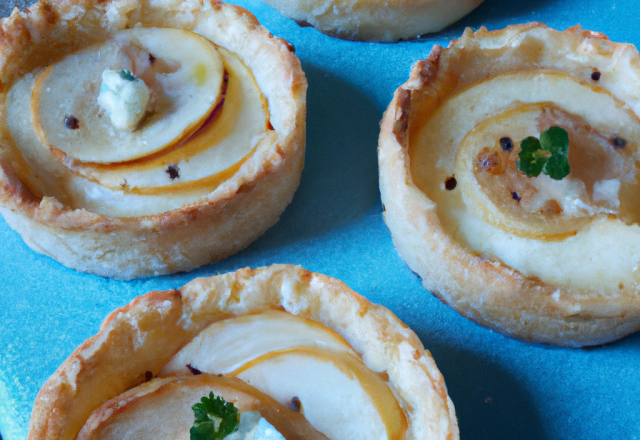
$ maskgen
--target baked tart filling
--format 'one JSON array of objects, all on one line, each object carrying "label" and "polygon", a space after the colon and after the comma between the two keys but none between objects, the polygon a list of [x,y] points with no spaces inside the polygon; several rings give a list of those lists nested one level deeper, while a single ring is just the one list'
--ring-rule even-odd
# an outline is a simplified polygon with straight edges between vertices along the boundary
[{"label": "baked tart filling", "polygon": [[21,233],[28,245],[71,267],[104,276],[126,278],[188,270],[225,257],[245,247],[275,223],[296,189],[303,163],[306,80],[291,46],[272,36],[245,9],[207,1],[186,4],[85,0],[76,8],[70,3],[37,3],[24,13],[16,12],[3,23],[16,36],[2,41],[8,61],[0,68],[0,80],[3,86],[1,135],[4,190],[0,209],[10,225]]},{"label": "baked tart filling", "polygon": [[108,317],[99,333],[79,347],[41,389],[34,408],[29,438],[89,439],[157,437],[158,433],[174,438],[192,438],[198,424],[212,420],[216,431],[220,430],[221,413],[198,417],[198,402],[205,406],[221,405],[223,400],[237,408],[239,419],[238,431],[258,429],[260,416],[286,439],[407,439],[458,438],[457,422],[440,373],[414,333],[384,308],[373,305],[336,280],[291,266],[273,266],[253,271],[249,270],[193,281],[179,290],[149,293]]},{"label": "baked tart filling", "polygon": [[[46,68],[24,76],[7,94],[7,126],[13,143],[16,160],[25,164],[17,173],[34,194],[55,198],[74,210],[83,208],[99,214],[126,217],[156,214],[180,207],[210,193],[235,173],[260,142],[272,140],[268,105],[251,72],[236,55],[192,32],[182,30],[154,28],[134,28],[116,32],[113,38],[73,54]],[[127,113],[128,108],[137,104],[124,96],[118,96],[111,89],[138,83],[150,91],[139,118],[130,128],[114,123],[114,117]],[[108,87],[105,75],[116,76],[116,87]],[[25,112],[30,112],[31,118],[24,118]]]},{"label": "baked tart filling", "polygon": [[[418,193],[399,195],[391,184],[381,183],[386,219],[402,256],[417,266],[425,284],[468,317],[522,338],[575,346],[615,339],[639,327],[638,307],[632,303],[640,282],[637,269],[640,265],[637,196],[640,126],[638,98],[626,85],[638,80],[638,52],[630,45],[611,43],[605,36],[575,27],[561,33],[536,23],[509,27],[502,31],[468,31],[447,49],[435,48],[428,60],[416,64],[412,77],[399,91],[391,107],[395,112],[396,124],[381,135],[397,146],[380,154],[381,168],[401,168]],[[430,218],[425,226],[411,220],[413,233],[429,242],[439,242],[447,248],[436,252],[430,243],[424,251],[398,244],[399,236],[410,233],[389,217],[402,221],[415,210]],[[399,155],[404,162],[400,165],[387,159]],[[462,265],[467,265],[474,274],[463,275]],[[439,252],[443,263],[432,262]]]}]

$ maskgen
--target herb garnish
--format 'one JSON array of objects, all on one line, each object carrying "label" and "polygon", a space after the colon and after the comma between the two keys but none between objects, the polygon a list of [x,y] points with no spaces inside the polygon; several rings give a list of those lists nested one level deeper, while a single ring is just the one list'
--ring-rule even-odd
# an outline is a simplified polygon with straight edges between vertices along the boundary
[{"label": "herb garnish", "polygon": [[132,81],[136,80],[136,78],[132,73],[132,72],[126,69],[122,69],[118,72],[122,79],[130,81]]},{"label": "herb garnish", "polygon": [[519,170],[523,172],[529,177],[537,177],[542,171],[553,179],[560,180],[567,176],[571,171],[568,159],[569,137],[567,131],[557,126],[552,126],[547,130],[542,132],[539,140],[534,137],[528,137],[521,141],[521,150],[519,154],[519,159],[516,163]]},{"label": "herb garnish", "polygon": [[238,421],[238,410],[231,402],[227,402],[220,396],[215,397],[212,391],[208,397],[202,397],[201,402],[192,406],[195,418],[194,424],[190,430],[190,440],[222,440],[237,429]]}]

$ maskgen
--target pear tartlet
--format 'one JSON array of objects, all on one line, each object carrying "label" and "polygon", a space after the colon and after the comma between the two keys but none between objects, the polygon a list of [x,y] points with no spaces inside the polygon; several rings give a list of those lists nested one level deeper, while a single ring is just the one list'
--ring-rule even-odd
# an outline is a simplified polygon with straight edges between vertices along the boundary
[{"label": "pear tartlet", "polygon": [[136,438],[186,438],[194,419],[190,407],[211,392],[235,404],[241,412],[257,410],[288,439],[459,439],[454,407],[448,396],[444,381],[429,352],[424,349],[418,337],[386,308],[371,303],[335,279],[283,264],[255,270],[245,269],[215,277],[196,279],[178,290],[150,292],[109,315],[97,334],[78,347],[41,388],[34,406],[28,439],[121,438],[134,434]]},{"label": "pear tartlet", "polygon": [[121,0],[67,0],[51,3],[43,1],[2,20],[0,76],[0,212],[31,248],[79,271],[123,279],[191,270],[242,250],[275,224],[296,191],[304,161],[306,98],[306,80],[291,44],[274,37],[246,10],[214,0],[171,1]]},{"label": "pear tartlet", "polygon": [[263,0],[263,1],[302,26],[311,26],[328,35],[349,40],[390,42],[405,39],[412,39],[424,34],[437,32],[462,18],[478,6],[483,0],[372,0],[349,0],[345,1],[327,0]]},{"label": "pear tartlet", "polygon": [[[447,48],[435,46],[428,58],[415,64],[409,80],[397,90],[383,118],[379,147],[380,185],[386,221],[399,254],[433,294],[471,320],[519,339],[569,346],[597,345],[615,340],[640,329],[640,235],[638,202],[638,142],[640,138],[640,55],[632,45],[611,42],[605,35],[575,27],[560,32],[536,22],[490,32],[483,28],[474,33],[470,28]],[[534,178],[525,173],[531,142],[540,143],[551,130],[567,134],[569,174],[565,177],[542,174]],[[547,150],[538,153],[551,163]]]}]

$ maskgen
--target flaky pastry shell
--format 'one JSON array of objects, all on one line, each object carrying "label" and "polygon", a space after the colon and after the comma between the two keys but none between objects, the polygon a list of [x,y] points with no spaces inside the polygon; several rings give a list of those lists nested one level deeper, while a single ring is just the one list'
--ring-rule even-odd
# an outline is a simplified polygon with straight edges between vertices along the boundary
[{"label": "flaky pastry shell", "polygon": [[144,382],[161,371],[167,362],[184,346],[209,325],[222,319],[250,314],[270,309],[282,310],[315,321],[336,332],[357,352],[370,370],[387,375],[407,420],[406,439],[458,439],[459,433],[453,405],[448,396],[444,381],[429,352],[424,349],[418,337],[386,308],[371,303],[338,280],[290,265],[275,265],[255,270],[247,269],[214,277],[197,279],[176,290],[151,292],[136,299],[130,304],[112,313],[104,322],[99,332],[76,349],[43,386],[35,402],[28,439],[72,440],[95,408],[104,402]]},{"label": "flaky pastry shell", "polygon": [[[610,42],[606,36],[576,27],[559,32],[539,23],[529,23],[491,32],[483,28],[475,32],[470,29],[446,48],[435,46],[427,59],[414,64],[409,80],[396,91],[382,121],[379,142],[380,187],[386,223],[391,231],[396,249],[412,270],[421,277],[423,285],[442,301],[473,321],[521,340],[571,346],[597,345],[615,340],[640,329],[640,304],[635,270],[626,268],[635,265],[637,224],[597,215],[587,226],[550,240],[522,238],[500,232],[506,244],[500,256],[483,253],[458,239],[462,223],[451,224],[458,214],[446,211],[448,205],[436,202],[433,197],[455,197],[456,190],[453,157],[461,144],[457,139],[447,146],[449,153],[435,145],[418,145],[420,130],[435,113],[444,124],[453,123],[463,126],[465,117],[454,113],[445,118],[438,110],[479,83],[487,84],[500,75],[528,74],[554,75],[585,90],[604,95],[618,103],[616,108],[636,122],[640,109],[640,55],[632,45]],[[563,264],[573,264],[570,269],[577,272],[600,257],[603,267],[621,267],[620,262],[627,263],[618,283],[609,273],[598,274],[598,268],[588,270],[568,281],[556,282],[543,270],[534,276],[534,264],[558,271],[556,278],[563,280]],[[491,118],[506,108],[492,109],[503,87],[496,87],[465,107],[469,114],[488,112],[479,119]],[[579,246],[584,230],[596,236],[614,224],[622,233],[610,234],[597,247]],[[464,235],[468,241],[491,247],[497,232],[484,242],[471,232]],[[637,138],[624,141],[633,161],[637,164]],[[542,252],[559,257],[553,262],[536,262]],[[418,185],[418,176],[432,186],[429,195]],[[625,146],[614,138],[608,138],[611,151]],[[622,250],[632,257],[616,260],[615,249]],[[411,163],[421,147],[423,163]],[[537,86],[532,82],[519,88],[522,93]],[[515,205],[521,201],[515,192],[508,199]],[[501,259],[519,262],[521,269],[508,264]],[[458,211],[463,210],[464,202],[454,205]],[[614,287],[603,287],[605,280]],[[594,279],[590,286],[585,279]]]},{"label": "flaky pastry shell", "polygon": [[456,0],[452,1],[442,0],[350,0],[346,1],[326,0],[262,0],[284,15],[296,21],[302,26],[311,26],[328,35],[350,40],[390,42],[405,39],[412,39],[423,34],[440,31],[450,24],[462,18],[479,5],[484,0]]},{"label": "flaky pastry shell", "polygon": [[276,133],[272,141],[262,143],[252,156],[230,177],[209,194],[179,208],[158,214],[133,217],[119,217],[97,214],[84,209],[69,209],[52,197],[37,198],[20,180],[3,144],[0,159],[0,211],[9,225],[19,233],[30,247],[74,269],[103,276],[124,279],[186,271],[226,257],[246,247],[274,224],[291,200],[298,185],[304,160],[306,102],[306,80],[292,46],[285,41],[274,37],[246,10],[214,0],[161,1],[131,0],[67,0],[54,2],[40,1],[22,13],[16,10],[0,24],[0,119],[6,133],[6,109],[4,104],[9,89],[22,75],[96,42],[103,41],[113,32],[134,26],[175,28],[193,31],[236,54],[251,71],[268,102],[271,123]]}]

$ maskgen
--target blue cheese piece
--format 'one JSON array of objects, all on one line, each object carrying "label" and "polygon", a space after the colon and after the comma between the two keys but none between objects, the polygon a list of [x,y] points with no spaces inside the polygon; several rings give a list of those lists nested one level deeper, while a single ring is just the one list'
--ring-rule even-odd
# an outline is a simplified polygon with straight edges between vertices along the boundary
[{"label": "blue cheese piece", "polygon": [[285,440],[285,438],[267,421],[262,417],[258,411],[252,411],[241,414],[237,430],[225,438],[225,440]]},{"label": "blue cheese piece", "polygon": [[137,78],[129,71],[125,69],[119,71],[106,69],[102,75],[102,83],[98,99],[98,103],[103,110],[108,114],[114,127],[121,130],[134,131],[140,121],[144,115],[150,98],[150,91],[146,84],[141,79]]}]

